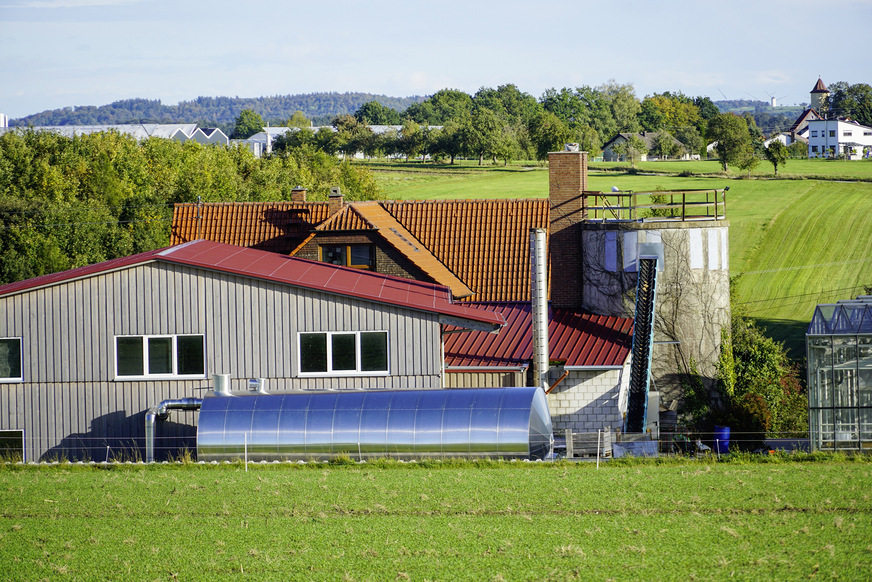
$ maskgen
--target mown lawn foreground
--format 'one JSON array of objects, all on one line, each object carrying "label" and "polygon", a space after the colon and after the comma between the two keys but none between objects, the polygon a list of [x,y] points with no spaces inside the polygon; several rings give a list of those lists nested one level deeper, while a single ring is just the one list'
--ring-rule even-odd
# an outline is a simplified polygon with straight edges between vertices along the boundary
[{"label": "mown lawn foreground", "polygon": [[261,580],[782,580],[815,579],[868,580],[872,571],[872,464],[867,459],[797,462],[778,459],[768,464],[692,460],[666,463],[604,464],[598,471],[593,463],[508,463],[490,462],[269,465],[212,465],[0,466],[0,578],[11,580],[214,580],[247,578]]}]

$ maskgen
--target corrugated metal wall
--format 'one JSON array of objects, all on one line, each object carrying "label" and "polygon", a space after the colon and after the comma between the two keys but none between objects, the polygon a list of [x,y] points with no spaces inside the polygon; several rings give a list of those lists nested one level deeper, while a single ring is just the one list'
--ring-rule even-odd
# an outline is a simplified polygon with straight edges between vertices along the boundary
[{"label": "corrugated metal wall", "polygon": [[[233,389],[247,389],[248,377],[268,377],[268,389],[440,388],[441,346],[437,316],[428,314],[177,265],[152,263],[0,299],[0,337],[22,337],[22,383],[0,383],[0,430],[25,430],[27,460],[52,457],[105,459],[107,443],[111,454],[143,446],[145,410],[167,398],[201,397],[216,372],[233,376]],[[297,333],[301,331],[389,331],[389,377],[297,378]],[[114,336],[153,334],[204,334],[207,380],[114,382]],[[160,427],[160,435],[169,438],[165,445],[193,447],[195,413],[174,412],[170,422]]]}]

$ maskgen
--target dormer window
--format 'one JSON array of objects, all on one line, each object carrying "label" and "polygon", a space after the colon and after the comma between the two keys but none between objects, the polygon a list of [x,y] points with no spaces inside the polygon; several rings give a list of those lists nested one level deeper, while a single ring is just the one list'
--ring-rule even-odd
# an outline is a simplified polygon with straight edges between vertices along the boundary
[{"label": "dormer window", "polygon": [[321,245],[319,248],[319,260],[328,263],[336,265],[369,270],[374,269],[375,263],[375,255],[374,246],[370,244],[335,244],[331,245]]}]

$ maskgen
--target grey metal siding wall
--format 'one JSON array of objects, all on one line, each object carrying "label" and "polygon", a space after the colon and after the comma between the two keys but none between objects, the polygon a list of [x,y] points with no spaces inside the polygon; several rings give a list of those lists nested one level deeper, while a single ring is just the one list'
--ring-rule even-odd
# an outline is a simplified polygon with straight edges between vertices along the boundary
[{"label": "grey metal siding wall", "polygon": [[[211,374],[230,373],[234,389],[247,389],[247,377],[265,377],[270,390],[310,389],[440,388],[441,343],[437,316],[349,298],[338,297],[230,275],[165,264],[152,263],[0,299],[0,337],[22,337],[22,383],[0,383],[0,430],[24,430],[28,460],[55,457],[104,459],[108,443],[111,455],[143,446],[145,410],[167,398],[200,397],[211,384]],[[381,377],[297,378],[297,331],[337,331],[388,330],[390,376]],[[114,336],[154,334],[204,334],[207,379],[120,382],[114,380]],[[173,412],[170,422],[161,424],[158,434],[176,446],[192,446],[196,413]]]},{"label": "grey metal siding wall", "polygon": [[526,375],[522,372],[512,372],[508,371],[496,372],[483,372],[466,371],[462,372],[450,372],[445,374],[444,387],[449,388],[482,387],[520,387],[526,385]]}]

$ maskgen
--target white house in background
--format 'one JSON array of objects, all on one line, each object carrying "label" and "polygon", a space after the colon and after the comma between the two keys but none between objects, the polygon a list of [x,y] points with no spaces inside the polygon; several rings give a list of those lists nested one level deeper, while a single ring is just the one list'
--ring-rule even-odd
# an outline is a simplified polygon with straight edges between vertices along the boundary
[{"label": "white house in background", "polygon": [[[808,139],[802,135],[789,132],[781,132],[763,142],[764,147],[768,147],[773,141],[780,141],[783,145],[788,146],[797,141],[808,144]],[[802,130],[807,134],[808,129]]]},{"label": "white house in background", "polygon": [[872,127],[864,126],[845,117],[844,119],[832,119],[810,120],[808,126],[808,158],[844,156],[848,159],[854,160],[868,158],[872,153]]},{"label": "white house in background", "polygon": [[[626,156],[615,151],[614,146],[627,142],[633,136],[638,137],[644,144],[644,151],[641,152],[640,161],[658,160],[660,158],[654,157],[649,157],[648,151],[654,146],[656,138],[659,136],[659,132],[648,132],[644,131],[640,133],[619,133],[603,145],[602,150],[603,161],[610,162],[618,162],[626,160]],[[672,136],[672,140],[678,148],[679,154],[671,158],[675,160],[687,160],[694,157],[687,153],[686,149],[682,143]]]}]

